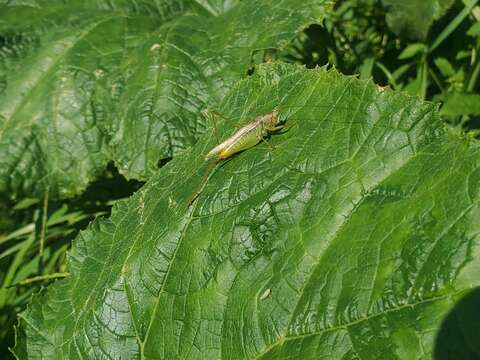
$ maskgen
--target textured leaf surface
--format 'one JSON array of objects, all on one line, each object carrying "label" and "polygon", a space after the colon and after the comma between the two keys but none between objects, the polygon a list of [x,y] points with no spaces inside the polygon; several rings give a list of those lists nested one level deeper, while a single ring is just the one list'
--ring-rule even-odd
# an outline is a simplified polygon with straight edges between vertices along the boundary
[{"label": "textured leaf surface", "polygon": [[322,20],[325,8],[323,0],[310,0],[299,5],[293,0],[236,3],[232,1],[105,1],[18,1],[0,3],[0,119],[0,190],[16,193],[39,194],[48,188],[52,197],[78,194],[105,166],[108,161],[114,160],[125,175],[145,180],[156,168],[159,161],[174,154],[180,149],[192,144],[205,128],[196,113],[205,107],[214,107],[233,82],[244,76],[250,64],[252,50],[283,46],[309,23]]},{"label": "textured leaf surface", "polygon": [[[321,69],[309,70],[295,66],[265,65],[252,77],[239,83],[226,97],[221,110],[230,117],[246,119],[267,112],[279,104],[282,118],[287,117],[287,130],[270,138],[273,151],[261,144],[231,158],[216,169],[191,207],[185,206],[205,169],[204,155],[217,142],[208,134],[194,147],[169,163],[129,200],[116,205],[110,219],[96,221],[75,240],[69,263],[71,276],[49,287],[47,291],[35,297],[29,310],[21,316],[17,351],[32,358],[259,359],[344,359],[428,358],[434,351],[436,337],[443,320],[458,300],[480,282],[479,248],[479,144],[446,136],[434,106],[396,92],[380,90],[374,84]],[[225,135],[232,131],[232,126],[224,123],[220,131]]]},{"label": "textured leaf surface", "polygon": [[427,35],[429,29],[433,22],[441,17],[447,10],[453,4],[454,0],[382,0],[383,4],[388,8],[387,21],[390,28],[397,34],[402,34],[414,39],[424,39]]},{"label": "textured leaf surface", "polygon": [[131,74],[128,87],[120,99],[119,117],[111,125],[113,156],[121,171],[128,177],[146,179],[156,170],[159,159],[170,158],[188,145],[192,145],[208,124],[199,120],[198,112],[206,108],[216,107],[225,93],[235,81],[247,74],[253,50],[273,48],[282,48],[307,24],[320,21],[325,14],[324,1],[312,0],[299,3],[295,0],[278,1],[246,1],[219,17],[185,16],[152,34],[141,49],[130,58],[127,72]]},{"label": "textured leaf surface", "polygon": [[[143,14],[144,15],[153,15],[162,20],[168,19],[180,14],[190,7],[195,2],[188,0],[137,0],[133,1],[129,0],[0,0],[0,5],[15,7],[44,8],[61,7],[70,8],[69,12],[85,10],[106,10],[116,12],[122,12],[126,14],[133,15]],[[204,0],[203,4],[216,3],[218,8],[225,0]],[[226,3],[235,3],[235,1],[226,0]],[[31,18],[27,21],[32,22]]]},{"label": "textured leaf surface", "polygon": [[70,7],[58,7],[53,5],[44,7],[11,6],[0,9],[0,33],[3,44],[0,50],[0,157],[0,190],[30,194],[43,193],[48,187],[53,196],[66,196],[80,192],[95,175],[103,169],[109,159],[108,140],[101,126],[107,116],[113,116],[110,111],[116,95],[112,92],[118,79],[120,61],[135,45],[143,32],[155,30],[158,21],[140,15],[130,19],[123,12],[106,12]]}]

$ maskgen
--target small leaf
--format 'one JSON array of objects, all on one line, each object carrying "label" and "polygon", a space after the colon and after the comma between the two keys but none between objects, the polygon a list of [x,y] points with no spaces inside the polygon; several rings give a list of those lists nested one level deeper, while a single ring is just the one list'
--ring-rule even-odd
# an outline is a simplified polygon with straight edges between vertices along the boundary
[{"label": "small leaf", "polygon": [[444,77],[448,77],[452,76],[455,72],[454,68],[448,60],[442,57],[434,58],[434,62],[436,66],[437,66]]},{"label": "small leaf", "polygon": [[15,205],[13,208],[15,210],[20,210],[25,209],[39,202],[39,199],[37,198],[25,198],[23,199],[17,203]]},{"label": "small leaf", "polygon": [[477,22],[471,26],[467,32],[467,35],[474,36],[472,37],[480,36],[480,22]]},{"label": "small leaf", "polygon": [[453,93],[446,98],[444,103],[441,109],[441,114],[445,116],[474,115],[480,115],[480,95],[476,94]]},{"label": "small leaf", "polygon": [[421,92],[421,85],[422,85],[420,77],[417,77],[412,80],[408,82],[408,83],[404,88],[404,90],[408,92],[410,95],[414,96],[418,96]]},{"label": "small leaf", "polygon": [[425,44],[421,43],[412,43],[414,44],[409,44],[401,53],[398,58],[402,60],[411,58],[418,54],[426,53],[427,49],[427,48]]},{"label": "small leaf", "polygon": [[458,52],[457,53],[455,59],[457,60],[461,60],[467,58],[471,58],[472,56],[472,50],[462,50]]},{"label": "small leaf", "polygon": [[451,83],[463,83],[463,82],[465,78],[465,72],[463,68],[458,69],[448,80]]},{"label": "small leaf", "polygon": [[360,78],[363,79],[368,79],[372,77],[372,70],[375,63],[375,59],[373,57],[365,59],[360,67]]}]

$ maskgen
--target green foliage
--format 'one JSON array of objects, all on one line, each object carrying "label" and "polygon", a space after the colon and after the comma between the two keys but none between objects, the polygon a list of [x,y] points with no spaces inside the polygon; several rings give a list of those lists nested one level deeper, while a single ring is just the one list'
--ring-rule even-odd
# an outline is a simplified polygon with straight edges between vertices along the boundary
[{"label": "green foliage", "polygon": [[[330,63],[343,72],[349,74],[359,74],[363,78],[373,77],[375,82],[382,85],[388,85],[397,90],[406,90],[411,94],[426,99],[449,102],[452,97],[458,98],[458,94],[469,96],[479,92],[480,58],[479,60],[480,41],[478,26],[480,19],[480,8],[475,0],[455,1],[451,7],[446,5],[450,1],[423,1],[423,6],[436,8],[439,14],[449,7],[449,11],[433,25],[425,28],[429,32],[419,41],[404,37],[387,28],[389,16],[378,6],[378,2],[373,0],[343,0],[336,4],[334,13],[326,19],[324,28],[314,27],[307,30],[305,35],[297,40],[296,46],[283,54],[284,59],[306,64],[310,67]],[[443,111],[443,117],[452,126],[469,131],[480,126],[478,117],[472,112],[462,116],[455,115],[449,111]],[[419,21],[416,17],[423,7],[414,6],[415,11],[401,11],[396,15],[402,15],[402,21],[414,22],[423,28],[428,22]],[[389,13],[391,15],[394,8],[406,9],[416,1],[395,1]]]},{"label": "green foliage", "polygon": [[395,33],[405,35],[414,39],[424,39],[427,35],[428,31],[435,20],[438,20],[452,4],[455,0],[382,0],[382,2],[387,8],[387,22],[389,26]]},{"label": "green foliage", "polygon": [[138,14],[132,14],[126,2],[119,2],[119,6],[109,11],[99,11],[108,1],[90,2],[77,6],[39,1],[37,6],[23,6],[20,0],[0,9],[0,28],[5,44],[0,52],[0,78],[2,82],[0,97],[0,153],[0,191],[31,195],[40,195],[47,191],[53,197],[65,197],[79,194],[113,159],[121,173],[129,178],[146,179],[155,171],[159,160],[171,157],[187,146],[192,145],[205,129],[206,124],[198,123],[195,114],[207,107],[214,107],[228,88],[248,71],[253,50],[284,46],[309,23],[321,21],[325,13],[325,2],[321,0],[306,1],[300,6],[293,0],[259,2],[247,1],[231,8],[227,13],[215,16],[206,10],[187,2],[166,2],[168,11],[161,16],[155,11],[146,16],[140,1]]},{"label": "green foliage", "polygon": [[[299,1],[175,0],[0,0],[0,295],[0,354],[13,344],[13,323],[34,292],[58,278],[72,275],[37,295],[18,328],[17,353],[21,359],[51,351],[66,354],[63,358],[88,358],[143,353],[149,356],[161,348],[165,352],[155,358],[197,357],[201,351],[205,358],[252,358],[264,351],[263,358],[413,358],[433,356],[437,359],[478,358],[478,291],[467,290],[478,285],[478,238],[474,220],[478,217],[478,145],[471,137],[480,135],[479,94],[480,7],[475,0],[338,0],[332,14],[330,3],[319,0]],[[200,111],[208,107],[243,122],[279,104],[287,127],[269,140],[225,162],[212,173],[192,209],[185,205],[205,171],[203,156],[218,141]],[[287,66],[257,66],[276,59],[313,66],[331,64],[342,72],[427,99],[443,102],[439,114],[453,129],[445,131],[433,105],[322,69],[313,71]],[[111,205],[137,191],[143,183],[125,180],[122,175],[138,180],[154,178],[130,199],[119,202],[110,219],[98,220],[77,237],[92,219],[109,215]],[[217,137],[227,137],[234,129],[231,124],[219,122]],[[66,251],[75,236],[75,241],[67,270]],[[69,319],[78,320],[75,331]]]},{"label": "green foliage", "polygon": [[[351,0],[349,1],[337,1],[335,11],[325,19],[324,27],[314,26],[310,27],[305,33],[298,37],[292,47],[288,48],[281,56],[287,60],[305,64],[309,67],[331,63],[347,74],[360,73],[362,68],[369,68],[372,59],[380,57],[395,43],[391,38],[391,33],[386,30],[384,11],[378,4],[378,0]],[[369,70],[367,77],[371,75]]]},{"label": "green foliage", "polygon": [[447,98],[443,107],[442,108],[442,113],[447,116],[470,115],[480,115],[480,94],[468,94],[454,93]]},{"label": "green foliage", "polygon": [[[234,157],[214,172],[191,208],[187,202],[204,169],[204,154],[216,143],[214,135],[204,137],[191,149],[169,163],[129,200],[116,204],[110,219],[96,221],[74,241],[69,263],[70,276],[34,298],[32,305],[21,317],[21,335],[17,352],[45,358],[83,358],[118,357],[127,354],[129,358],[169,358],[289,359],[358,357],[364,358],[428,356],[434,352],[435,335],[455,302],[480,282],[478,227],[480,149],[477,143],[447,136],[434,106],[405,95],[379,89],[371,82],[357,80],[323,69],[309,70],[293,65],[261,65],[253,76],[239,83],[225,98],[220,111],[232,118],[248,119],[277,105],[289,129],[270,138],[273,151],[261,144]],[[223,136],[232,130],[232,125],[224,122],[219,129]]]},{"label": "green foliage", "polygon": [[[142,185],[137,182],[127,182],[111,168],[103,176],[89,187],[82,196],[65,201],[52,201],[47,198],[41,200],[30,198],[25,198],[14,206],[7,200],[1,202],[10,208],[2,212],[0,219],[9,219],[0,228],[0,266],[2,270],[0,274],[0,324],[0,347],[5,355],[8,345],[13,346],[13,326],[16,322],[16,316],[18,312],[22,311],[33,293],[38,292],[42,285],[53,279],[66,276],[65,262],[66,252],[71,240],[92,220],[96,217],[109,214],[110,208],[116,199],[129,196]],[[17,224],[15,228],[12,223]]]}]

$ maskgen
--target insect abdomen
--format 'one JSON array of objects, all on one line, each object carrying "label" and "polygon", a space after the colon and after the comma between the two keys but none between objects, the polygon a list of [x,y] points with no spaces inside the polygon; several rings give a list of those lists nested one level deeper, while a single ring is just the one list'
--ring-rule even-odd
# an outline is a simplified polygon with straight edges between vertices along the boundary
[{"label": "insect abdomen", "polygon": [[236,153],[250,148],[254,146],[261,141],[262,137],[264,136],[264,132],[262,128],[258,127],[251,130],[250,132],[246,134],[236,142],[224,150],[219,154],[220,158],[224,159],[229,157]]}]

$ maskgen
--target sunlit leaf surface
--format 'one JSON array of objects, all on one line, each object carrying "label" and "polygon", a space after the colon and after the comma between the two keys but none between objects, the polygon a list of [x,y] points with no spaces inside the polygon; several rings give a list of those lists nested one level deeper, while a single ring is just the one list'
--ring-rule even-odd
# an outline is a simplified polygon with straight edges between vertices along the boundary
[{"label": "sunlit leaf surface", "polygon": [[[443,128],[434,105],[335,72],[284,65],[262,65],[255,75],[239,83],[225,98],[220,109],[228,117],[244,121],[278,106],[286,128],[268,140],[229,159],[216,168],[191,207],[186,205],[206,167],[204,156],[217,141],[211,131],[192,149],[181,154],[159,171],[137,194],[114,207],[111,218],[95,222],[75,240],[69,259],[70,278],[59,281],[34,299],[31,306],[21,317],[17,352],[33,358],[58,359],[128,358],[133,359],[356,359],[430,358],[439,344],[435,343],[443,322],[461,298],[480,283],[479,250],[479,144],[449,135]],[[234,131],[230,123],[218,122],[219,137]]]},{"label": "sunlit leaf surface", "polygon": [[148,179],[161,161],[171,157],[195,142],[207,126],[198,115],[202,109],[215,106],[235,81],[245,76],[250,67],[253,52],[271,48],[282,48],[305,27],[314,22],[320,22],[330,5],[323,0],[311,0],[300,3],[294,0],[270,1],[145,1],[106,0],[72,1],[0,1],[0,155],[0,190],[14,194],[41,195],[48,190],[51,198],[76,195],[113,160],[121,172],[129,178]]}]

